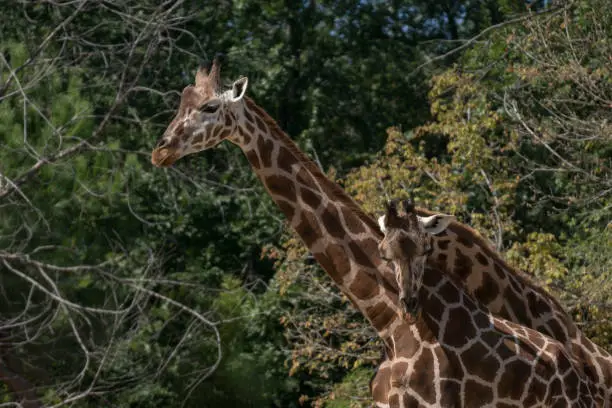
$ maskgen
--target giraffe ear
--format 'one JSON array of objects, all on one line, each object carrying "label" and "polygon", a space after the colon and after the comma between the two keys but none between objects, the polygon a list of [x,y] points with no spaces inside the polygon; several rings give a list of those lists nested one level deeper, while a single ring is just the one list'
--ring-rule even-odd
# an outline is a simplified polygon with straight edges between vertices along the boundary
[{"label": "giraffe ear", "polygon": [[422,217],[418,216],[419,221],[427,233],[434,235],[436,235],[444,231],[455,218],[455,217],[451,215],[441,214],[437,214],[427,217]]},{"label": "giraffe ear", "polygon": [[246,92],[247,87],[248,83],[248,78],[246,77],[242,77],[237,80],[233,83],[232,88],[231,101],[234,102],[238,101],[242,99]]},{"label": "giraffe ear", "polygon": [[386,216],[384,215],[383,215],[379,217],[378,220],[379,227],[381,231],[383,234],[386,233],[385,223],[386,219],[385,221]]}]

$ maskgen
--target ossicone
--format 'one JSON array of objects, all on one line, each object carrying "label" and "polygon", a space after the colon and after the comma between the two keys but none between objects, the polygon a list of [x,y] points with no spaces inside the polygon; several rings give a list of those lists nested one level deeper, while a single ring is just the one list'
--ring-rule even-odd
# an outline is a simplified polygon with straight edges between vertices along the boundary
[{"label": "ossicone", "polygon": [[408,214],[414,212],[415,208],[414,202],[412,198],[405,200],[403,200],[402,205],[403,203],[403,208],[406,214]]},{"label": "ossicone", "polygon": [[396,199],[390,200],[392,201],[387,202],[386,207],[387,213],[389,216],[396,217],[398,216],[398,208],[397,210],[398,200]]},{"label": "ossicone", "polygon": [[220,71],[222,62],[225,58],[224,54],[217,53],[211,63],[201,63],[196,74],[195,84],[196,88],[204,89],[206,88],[214,94],[218,92],[221,83],[220,76]]}]

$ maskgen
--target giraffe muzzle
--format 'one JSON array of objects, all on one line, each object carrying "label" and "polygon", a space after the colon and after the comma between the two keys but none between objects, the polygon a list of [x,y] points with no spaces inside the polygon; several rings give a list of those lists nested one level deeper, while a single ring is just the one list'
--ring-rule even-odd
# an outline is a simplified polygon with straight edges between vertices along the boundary
[{"label": "giraffe muzzle", "polygon": [[152,152],[151,159],[151,163],[157,167],[169,167],[173,165],[180,157],[180,156],[176,150],[165,147],[161,147],[156,149]]}]

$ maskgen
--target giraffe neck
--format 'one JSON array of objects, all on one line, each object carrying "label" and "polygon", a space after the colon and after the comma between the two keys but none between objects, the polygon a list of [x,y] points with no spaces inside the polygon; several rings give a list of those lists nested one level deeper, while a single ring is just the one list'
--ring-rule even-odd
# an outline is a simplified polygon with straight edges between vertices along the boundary
[{"label": "giraffe neck", "polygon": [[[425,271],[423,285],[419,295],[421,312],[414,323],[405,322],[391,335],[394,341],[387,351],[387,359],[381,365],[371,385],[373,397],[379,406],[488,406],[501,406],[503,402],[509,406],[542,406],[542,402],[564,401],[564,406],[603,406],[604,392],[582,375],[580,365],[561,343],[536,331],[495,316],[466,294],[461,284],[438,268],[429,268]],[[553,391],[546,381],[557,382]]]},{"label": "giraffe neck", "polygon": [[397,303],[397,291],[393,271],[379,258],[377,246],[382,236],[375,221],[360,210],[354,202],[337,184],[326,178],[322,171],[311,161],[262,109],[249,99],[245,97],[244,112],[238,116],[244,119],[238,126],[231,141],[240,146],[254,170],[275,202],[286,216],[289,222],[321,266],[358,309],[370,322],[384,341],[399,321],[400,313]]},{"label": "giraffe neck", "polygon": [[[538,331],[557,340],[583,364],[585,372],[593,382],[608,390],[608,394],[612,399],[612,355],[592,342],[579,330],[570,316],[554,297],[532,282],[527,275],[509,266],[490,245],[473,230],[466,226],[455,222],[450,225],[447,231],[434,237],[433,243],[434,251],[430,257],[429,264],[443,270],[458,281],[468,294],[495,315],[515,323]],[[419,210],[420,215],[426,216],[431,214],[424,210]]]}]

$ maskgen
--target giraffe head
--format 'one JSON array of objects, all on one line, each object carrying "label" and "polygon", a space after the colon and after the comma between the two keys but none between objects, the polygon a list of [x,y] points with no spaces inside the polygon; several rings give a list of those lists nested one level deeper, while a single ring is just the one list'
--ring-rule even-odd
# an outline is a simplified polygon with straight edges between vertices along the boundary
[{"label": "giraffe head", "polygon": [[195,77],[195,84],[185,87],[181,95],[180,104],[177,114],[164,133],[152,153],[151,162],[158,167],[165,167],[170,166],[183,156],[201,151],[215,146],[227,138],[235,142],[232,138],[236,132],[238,122],[243,106],[243,100],[247,87],[248,81],[246,77],[242,77],[234,82],[229,90],[223,91],[220,87],[220,63],[216,57],[209,72],[205,67],[199,69]]},{"label": "giraffe head", "polygon": [[382,258],[395,263],[396,274],[400,291],[400,303],[405,312],[414,314],[416,312],[418,295],[421,285],[427,257],[433,251],[432,236],[440,233],[446,229],[454,217],[449,215],[437,214],[427,217],[421,217],[416,214],[414,204],[410,201],[402,200],[402,215],[398,210],[398,203],[394,200],[388,204],[386,214],[380,217],[378,221],[381,230],[385,235],[378,247]]}]

